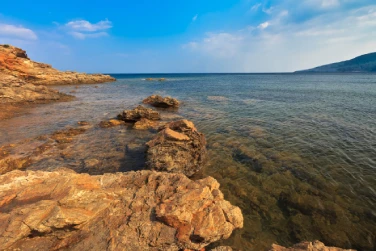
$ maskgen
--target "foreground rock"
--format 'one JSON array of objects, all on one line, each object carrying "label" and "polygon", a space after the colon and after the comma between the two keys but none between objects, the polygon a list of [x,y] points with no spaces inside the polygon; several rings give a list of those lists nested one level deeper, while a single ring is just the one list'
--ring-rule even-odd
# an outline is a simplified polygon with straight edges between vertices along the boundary
[{"label": "foreground rock", "polygon": [[198,132],[193,123],[187,120],[181,120],[179,121],[173,122],[166,124],[156,136],[152,140],[147,143],[148,148],[147,153],[147,165],[149,169],[159,171],[178,173],[182,173],[190,177],[201,169],[205,159],[206,153],[206,143],[205,136],[201,133]]},{"label": "foreground rock", "polygon": [[160,120],[161,118],[159,112],[156,111],[152,109],[144,107],[140,105],[139,106],[132,110],[126,110],[122,112],[122,113],[118,115],[118,119],[128,122],[134,122],[142,120],[140,119],[156,120]]},{"label": "foreground rock", "polygon": [[2,249],[19,250],[171,250],[169,251],[184,249],[199,250],[210,243],[230,236],[233,230],[243,226],[243,219],[240,209],[224,200],[217,181],[210,177],[195,182],[180,174],[157,173],[150,171],[110,174],[99,176],[90,176],[86,174],[77,174],[67,169],[53,172],[14,171],[0,176],[0,245]]},{"label": "foreground rock", "polygon": [[51,101],[65,101],[73,99],[73,96],[67,95],[46,87],[44,86],[37,86],[18,79],[16,77],[4,74],[5,73],[0,72],[0,103],[6,104],[15,103],[43,103]]},{"label": "foreground rock", "polygon": [[171,108],[169,107],[175,108],[179,107],[180,103],[178,100],[170,97],[163,97],[159,95],[153,95],[143,100],[143,103],[153,105],[151,106],[166,108]]},{"label": "foreground rock", "polygon": [[97,74],[88,74],[69,71],[64,72],[54,69],[51,65],[35,62],[29,59],[25,51],[16,47],[8,45],[0,45],[0,71],[5,75],[13,76],[21,81],[37,85],[50,85],[57,84],[61,85],[66,84],[91,84],[115,81],[115,79],[109,75]]},{"label": "foreground rock", "polygon": [[270,250],[271,251],[356,251],[352,249],[344,249],[333,247],[329,247],[325,246],[322,242],[318,241],[313,241],[315,242],[302,242],[295,245],[293,247],[287,248],[277,245],[274,244]]}]

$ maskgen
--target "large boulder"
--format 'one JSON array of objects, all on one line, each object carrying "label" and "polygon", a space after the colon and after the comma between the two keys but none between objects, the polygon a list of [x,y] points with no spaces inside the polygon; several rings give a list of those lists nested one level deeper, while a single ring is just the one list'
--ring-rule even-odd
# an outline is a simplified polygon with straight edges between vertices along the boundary
[{"label": "large boulder", "polygon": [[325,246],[325,244],[319,241],[310,242],[306,241],[307,242],[302,242],[295,245],[289,248],[285,248],[285,247],[274,244],[273,244],[271,249],[269,250],[272,251],[355,251],[357,250],[349,249],[343,249],[335,247],[329,247]]},{"label": "large boulder", "polygon": [[148,104],[149,104],[155,107],[170,108],[170,107],[175,108],[179,107],[180,103],[177,99],[169,97],[163,97],[159,95],[153,95],[143,100],[143,103]]},{"label": "large boulder", "polygon": [[179,121],[173,122],[166,124],[156,136],[152,140],[147,143],[148,148],[147,153],[147,167],[152,170],[176,173],[182,173],[190,177],[201,169],[206,157],[206,143],[205,136],[197,130],[192,122],[187,120],[181,120]]},{"label": "large boulder", "polygon": [[128,122],[134,122],[139,121],[144,118],[144,119],[153,120],[161,120],[159,112],[156,111],[152,109],[144,107],[140,105],[139,106],[132,110],[125,110],[120,114],[118,115],[118,119]]},{"label": "large boulder", "polygon": [[85,174],[78,174],[66,168],[52,172],[14,171],[0,176],[0,248],[6,250],[93,250],[130,250],[134,251],[149,250],[163,250],[176,251],[184,249],[199,250],[211,243],[229,237],[234,229],[243,227],[242,211],[224,199],[217,181],[210,177],[196,181],[192,181],[182,174],[173,174],[144,171],[93,176]]}]

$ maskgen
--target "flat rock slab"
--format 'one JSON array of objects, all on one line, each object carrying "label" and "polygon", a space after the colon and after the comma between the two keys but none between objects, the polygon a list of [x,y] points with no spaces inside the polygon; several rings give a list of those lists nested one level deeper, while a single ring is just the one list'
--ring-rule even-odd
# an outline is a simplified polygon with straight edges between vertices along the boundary
[{"label": "flat rock slab", "polygon": [[243,227],[242,211],[224,199],[217,181],[210,177],[196,181],[192,181],[182,174],[173,174],[144,171],[93,176],[86,174],[78,174],[68,169],[61,169],[53,172],[31,171],[14,171],[0,176],[0,248],[7,250],[97,250],[164,250],[177,251],[183,249],[199,250],[211,243],[229,237],[234,229]]}]

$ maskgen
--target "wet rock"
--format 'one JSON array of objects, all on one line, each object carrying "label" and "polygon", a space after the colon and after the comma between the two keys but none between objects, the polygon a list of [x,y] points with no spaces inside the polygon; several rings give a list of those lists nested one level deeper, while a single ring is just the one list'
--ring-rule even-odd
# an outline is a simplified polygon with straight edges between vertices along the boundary
[{"label": "wet rock", "polygon": [[313,242],[302,242],[295,245],[289,248],[285,248],[285,247],[274,244],[272,245],[272,249],[269,250],[271,251],[356,251],[352,249],[344,249],[333,247],[328,247],[324,245],[325,244],[319,241],[315,241]]},{"label": "wet rock", "polygon": [[29,102],[38,103],[44,103],[50,101],[67,101],[73,99],[73,96],[67,95],[47,87],[43,86],[37,86],[26,82],[15,77],[11,75],[7,75],[0,71],[0,80],[1,78],[0,87],[0,103],[6,103],[4,104],[13,103],[31,103]]},{"label": "wet rock", "polygon": [[153,106],[157,107],[170,108],[170,107],[175,108],[179,107],[180,103],[178,100],[170,97],[163,97],[159,95],[153,95],[143,100],[143,103],[152,105]]},{"label": "wet rock", "polygon": [[206,154],[206,143],[205,136],[201,133],[199,133],[192,122],[187,120],[181,120],[179,121],[169,123],[162,127],[160,132],[150,141],[147,144],[148,148],[147,153],[147,167],[152,170],[177,173],[183,173],[188,176],[191,176],[200,170],[204,162]]},{"label": "wet rock", "polygon": [[90,125],[90,123],[86,121],[81,121],[77,122],[78,124],[78,125],[82,126],[86,126]]},{"label": "wet rock", "polygon": [[234,250],[230,247],[226,246],[219,246],[221,247],[216,247],[216,248],[209,250],[212,251],[232,251]]},{"label": "wet rock", "polygon": [[163,82],[161,81],[166,81],[166,79],[164,78],[159,78],[158,81]]},{"label": "wet rock", "polygon": [[101,121],[99,124],[100,127],[102,128],[106,128],[118,126],[122,124],[124,124],[124,122],[116,119],[112,119],[108,121]]},{"label": "wet rock", "polygon": [[29,59],[25,51],[19,48],[12,46],[0,46],[0,67],[1,71],[4,75],[13,76],[18,80],[37,85],[68,84],[91,84],[115,81],[116,79],[108,75],[98,74],[88,74],[69,71],[63,72],[55,69],[50,65],[33,61]]},{"label": "wet rock", "polygon": [[212,242],[230,237],[232,230],[243,227],[243,219],[240,209],[225,201],[219,189],[219,183],[211,177],[196,181],[192,181],[182,174],[173,174],[145,171],[92,176],[85,174],[78,174],[68,169],[62,169],[52,172],[14,171],[0,176],[0,245],[2,249],[17,250],[130,250],[166,250],[175,251],[183,249],[200,250]]},{"label": "wet rock", "polygon": [[160,113],[152,109],[144,107],[140,105],[139,106],[132,110],[126,110],[122,113],[118,115],[118,119],[128,122],[133,122],[140,121],[142,118],[150,120],[160,120]]},{"label": "wet rock", "polygon": [[152,121],[144,118],[142,118],[134,124],[133,128],[139,130],[143,130],[154,129],[158,127],[158,123],[156,121]]}]

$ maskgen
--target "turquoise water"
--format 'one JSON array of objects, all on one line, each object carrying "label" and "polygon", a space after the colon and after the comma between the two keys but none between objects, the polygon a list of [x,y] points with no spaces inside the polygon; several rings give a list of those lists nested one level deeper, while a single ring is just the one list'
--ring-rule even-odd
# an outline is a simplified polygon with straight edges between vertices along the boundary
[{"label": "turquoise water", "polygon": [[[208,140],[209,160],[203,171],[196,178],[210,175],[218,179],[227,199],[242,208],[245,219],[245,228],[235,232],[231,238],[222,243],[240,250],[265,250],[273,243],[288,245],[303,240],[320,240],[330,245],[361,250],[376,250],[376,74],[329,74],[325,75],[285,74],[195,74],[129,75],[113,74],[119,81],[95,87],[91,85],[80,86],[77,90],[72,86],[56,87],[63,92],[76,91],[77,101],[42,106],[23,116],[0,123],[1,136],[0,145],[24,138],[52,132],[83,120],[94,122],[113,117],[124,109],[132,108],[150,94],[170,95],[183,101],[182,108],[169,116],[181,116],[193,121],[199,130],[205,134]],[[82,143],[90,144],[98,151],[107,149],[104,140],[116,142],[116,148],[122,147],[121,142],[144,142],[152,136],[152,132],[139,133],[128,128],[119,137],[119,130],[106,130],[96,129],[90,132],[90,140],[81,139]],[[127,162],[114,156],[112,165],[122,161],[123,170],[142,168],[142,154],[135,154],[139,161]],[[165,77],[167,81],[144,81],[149,77]],[[97,173],[115,171],[104,166]]]}]

